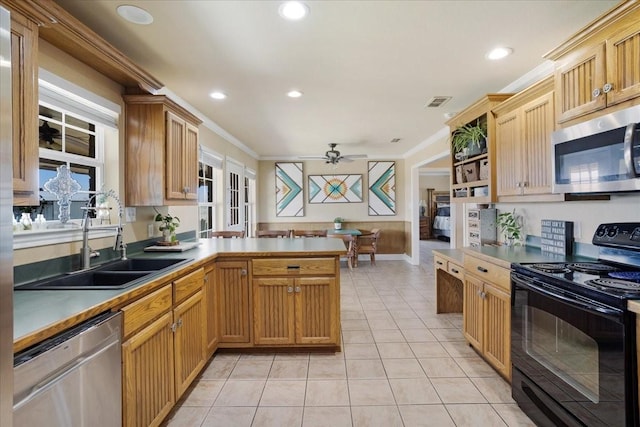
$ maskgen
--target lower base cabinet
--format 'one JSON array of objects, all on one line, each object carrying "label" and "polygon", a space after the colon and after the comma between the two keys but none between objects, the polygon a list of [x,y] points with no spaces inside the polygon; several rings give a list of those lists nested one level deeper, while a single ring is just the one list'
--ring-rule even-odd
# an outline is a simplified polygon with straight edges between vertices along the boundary
[{"label": "lower base cabinet", "polygon": [[250,325],[250,294],[248,272],[248,261],[222,261],[216,263],[217,277],[219,289],[219,321],[220,343],[250,344],[251,340]]}]

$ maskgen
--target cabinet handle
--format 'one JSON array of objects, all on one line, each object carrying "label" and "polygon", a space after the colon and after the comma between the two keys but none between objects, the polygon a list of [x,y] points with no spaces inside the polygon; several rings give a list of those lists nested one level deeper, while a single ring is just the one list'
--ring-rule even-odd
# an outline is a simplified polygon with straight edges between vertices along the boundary
[{"label": "cabinet handle", "polygon": [[173,333],[175,333],[177,328],[177,326],[175,322],[171,324],[170,328]]},{"label": "cabinet handle", "polygon": [[295,287],[295,292],[298,293],[302,292],[301,291],[301,288],[298,286]]},{"label": "cabinet handle", "polygon": [[480,266],[477,266],[477,270],[483,273],[488,273],[488,269],[484,268]]},{"label": "cabinet handle", "polygon": [[182,327],[183,322],[181,317],[179,320],[178,318],[177,325],[178,327]]},{"label": "cabinet handle", "polygon": [[294,289],[292,288],[294,287],[290,286],[287,288],[287,292],[290,293],[292,293]]},{"label": "cabinet handle", "polygon": [[604,93],[608,93],[613,89],[613,85],[610,83],[606,83],[603,87],[603,91]]},{"label": "cabinet handle", "polygon": [[486,292],[482,291],[480,296],[481,296],[482,299],[486,299]]},{"label": "cabinet handle", "polygon": [[288,265],[287,268],[289,270],[298,270],[300,269],[300,265]]},{"label": "cabinet handle", "polygon": [[247,276],[247,270],[245,269],[241,269],[240,274],[242,276]]},{"label": "cabinet handle", "polygon": [[601,89],[599,88],[594,88],[592,92],[592,97],[595,98],[599,97],[602,93]]},{"label": "cabinet handle", "polygon": [[439,261],[436,261],[436,264],[441,265],[443,265],[443,262]]},{"label": "cabinet handle", "polygon": [[457,269],[453,268],[451,268],[451,271],[456,274],[459,274],[459,271]]}]

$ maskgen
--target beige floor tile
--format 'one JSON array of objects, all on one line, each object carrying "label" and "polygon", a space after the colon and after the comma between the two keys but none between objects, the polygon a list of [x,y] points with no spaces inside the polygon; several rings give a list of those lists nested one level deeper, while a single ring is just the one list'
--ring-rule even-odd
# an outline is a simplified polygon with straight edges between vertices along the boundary
[{"label": "beige floor tile", "polygon": [[395,405],[395,401],[388,380],[348,380],[349,392],[351,403],[352,406],[367,405]]},{"label": "beige floor tile", "polygon": [[244,379],[249,379],[254,380],[267,378],[273,362],[271,361],[254,360],[246,359],[240,359],[236,364],[229,378],[233,380]]},{"label": "beige floor tile", "polygon": [[311,360],[315,359],[334,360],[344,360],[344,353],[343,351],[339,352],[333,352],[329,351],[331,352],[314,352],[310,353],[310,358]]},{"label": "beige floor tile", "polygon": [[307,379],[309,360],[302,360],[292,359],[290,360],[275,360],[272,365],[268,379]]},{"label": "beige floor tile", "polygon": [[346,319],[341,320],[342,329],[343,331],[348,330],[370,330],[367,320],[361,319],[352,319],[354,320]]},{"label": "beige floor tile", "polygon": [[266,381],[234,380],[227,380],[214,403],[214,406],[257,406],[264,388]]},{"label": "beige floor tile", "polygon": [[223,358],[215,357],[209,364],[202,373],[201,377],[204,379],[227,379],[235,366],[237,359],[229,358]]},{"label": "beige floor tile", "polygon": [[409,379],[389,379],[389,382],[398,405],[415,404],[437,404],[441,403],[440,399],[430,382],[427,378],[413,378]]},{"label": "beige floor tile", "polygon": [[401,414],[405,427],[455,427],[455,425],[448,413],[444,405],[438,404],[431,405],[403,405],[398,407]]},{"label": "beige floor tile", "polygon": [[421,319],[426,327],[432,329],[456,329],[454,325],[449,321],[445,319],[434,318],[430,317],[422,317]]},{"label": "beige floor tile", "polygon": [[346,320],[365,320],[366,318],[364,311],[360,310],[342,310],[341,313],[341,318],[343,321]]},{"label": "beige floor tile", "polygon": [[240,360],[248,360],[257,361],[268,362],[273,361],[275,357],[275,353],[245,353],[240,356]]},{"label": "beige floor tile", "polygon": [[454,377],[466,377],[466,375],[462,369],[458,366],[453,358],[448,357],[444,358],[421,358],[419,361],[425,372],[428,378],[432,378],[447,377],[449,378]]},{"label": "beige floor tile", "polygon": [[398,326],[401,330],[406,329],[421,329],[425,328],[425,326],[423,322],[419,319],[397,319],[396,322]]},{"label": "beige floor tile", "polygon": [[467,378],[431,378],[431,382],[442,401],[446,404],[451,403],[486,403],[487,401],[471,381]]},{"label": "beige floor tile", "polygon": [[208,407],[212,406],[215,400],[225,383],[225,380],[209,380],[201,379],[194,382],[187,393],[182,403],[182,406],[204,406]]},{"label": "beige floor tile", "polygon": [[408,343],[414,354],[417,358],[442,357],[448,357],[449,355],[444,346],[440,343],[436,341],[431,342],[421,343]]},{"label": "beige floor tile", "polygon": [[302,381],[267,381],[260,400],[259,406],[285,406],[289,407],[296,406],[304,406],[306,384],[306,380]]},{"label": "beige floor tile", "polygon": [[438,341],[464,341],[464,337],[461,331],[457,329],[431,329],[432,334],[435,336]]},{"label": "beige floor tile", "polygon": [[259,407],[256,412],[252,426],[253,427],[269,427],[300,426],[302,422],[303,407]]},{"label": "beige floor tile", "polygon": [[457,427],[479,427],[483,426],[502,427],[506,427],[507,426],[495,410],[488,404],[449,404],[445,406]]},{"label": "beige floor tile", "polygon": [[403,425],[397,406],[354,406],[351,408],[353,424],[353,427],[402,427]]},{"label": "beige floor tile", "polygon": [[352,427],[351,407],[305,407],[303,418],[302,427]]},{"label": "beige floor tile", "polygon": [[402,319],[418,319],[418,316],[411,310],[400,310],[392,309],[394,310],[389,310],[390,313],[395,320]]},{"label": "beige floor tile", "polygon": [[473,348],[465,341],[452,341],[448,342],[441,342],[441,344],[447,352],[453,357],[479,357]]},{"label": "beige floor tile", "polygon": [[387,378],[426,378],[426,375],[418,361],[414,358],[412,359],[383,359],[382,361],[386,372]]},{"label": "beige floor tile", "polygon": [[250,427],[252,423],[257,407],[213,407],[205,419],[201,427],[219,427],[223,426],[244,427]]},{"label": "beige floor tile", "polygon": [[275,357],[274,361],[293,360],[291,359],[300,360],[308,360],[310,356],[309,353],[286,353],[282,352],[284,353],[279,353],[275,355]]},{"label": "beige floor tile", "polygon": [[308,380],[306,388],[305,406],[350,406],[349,396],[348,385],[346,380]]},{"label": "beige floor tile", "polygon": [[416,357],[407,343],[377,343],[378,350],[380,357],[388,359],[404,359]]},{"label": "beige floor tile", "polygon": [[346,374],[345,361],[342,359],[332,360],[334,359],[317,359],[311,358],[309,364],[308,379],[346,379]]},{"label": "beige floor tile", "polygon": [[405,338],[402,334],[399,329],[387,329],[383,330],[372,330],[372,334],[375,342],[378,343],[385,342],[389,343],[394,342],[406,342]]},{"label": "beige floor tile", "polygon": [[399,329],[398,328],[398,327],[394,320],[390,319],[371,319],[369,320],[368,320],[371,330]]},{"label": "beige floor tile", "polygon": [[426,328],[419,328],[414,329],[403,329],[402,332],[407,342],[433,342],[437,341],[436,337]]},{"label": "beige floor tile", "polygon": [[351,360],[347,359],[346,362],[347,377],[350,379],[387,379],[386,374],[380,359],[371,359]]},{"label": "beige floor tile", "polygon": [[478,356],[467,358],[453,358],[456,362],[461,368],[467,376],[472,377],[490,377],[494,378],[498,376],[495,370],[490,366],[482,359]]},{"label": "beige floor tile", "polygon": [[365,310],[365,314],[368,320],[374,320],[372,319],[381,320],[393,320],[392,316],[388,310],[384,309],[385,310]]},{"label": "beige floor tile", "polygon": [[536,427],[535,423],[525,414],[522,411],[517,404],[513,403],[514,404],[492,404],[492,406],[509,427]]},{"label": "beige floor tile", "polygon": [[347,344],[362,343],[373,343],[374,341],[371,331],[367,330],[344,330],[342,332],[343,342]]},{"label": "beige floor tile", "polygon": [[500,377],[495,378],[469,378],[480,391],[489,403],[515,403],[511,396],[511,386],[505,380]]},{"label": "beige floor tile", "polygon": [[369,344],[344,344],[345,359],[379,359],[380,357],[377,347],[373,342]]},{"label": "beige floor tile", "polygon": [[208,407],[193,407],[181,406],[164,422],[163,427],[191,427],[195,425],[200,425],[205,418],[210,408]]}]

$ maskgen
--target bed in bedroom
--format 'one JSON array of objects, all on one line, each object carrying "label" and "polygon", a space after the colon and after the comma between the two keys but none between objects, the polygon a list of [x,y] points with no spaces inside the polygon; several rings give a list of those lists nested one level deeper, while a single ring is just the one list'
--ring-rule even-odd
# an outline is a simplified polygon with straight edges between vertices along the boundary
[{"label": "bed in bedroom", "polygon": [[449,241],[451,235],[450,212],[450,205],[449,192],[445,194],[434,194],[434,201],[433,205],[435,212],[434,211],[433,229],[432,236],[437,239]]}]

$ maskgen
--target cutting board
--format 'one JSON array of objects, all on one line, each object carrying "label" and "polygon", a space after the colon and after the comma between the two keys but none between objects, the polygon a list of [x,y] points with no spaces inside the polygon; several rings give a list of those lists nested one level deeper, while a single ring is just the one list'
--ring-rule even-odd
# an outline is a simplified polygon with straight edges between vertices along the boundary
[{"label": "cutting board", "polygon": [[192,249],[200,245],[200,242],[185,242],[177,245],[167,246],[154,245],[144,248],[144,251],[149,252],[180,252]]}]

